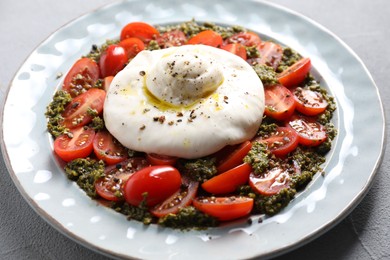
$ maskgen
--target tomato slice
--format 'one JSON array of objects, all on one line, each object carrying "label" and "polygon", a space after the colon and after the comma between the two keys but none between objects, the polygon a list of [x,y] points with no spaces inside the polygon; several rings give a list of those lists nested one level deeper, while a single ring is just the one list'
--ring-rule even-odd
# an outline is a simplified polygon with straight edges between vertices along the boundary
[{"label": "tomato slice", "polygon": [[107,93],[109,89],[112,81],[114,77],[115,76],[107,76],[109,77],[105,77],[103,81],[103,88]]},{"label": "tomato slice", "polygon": [[129,59],[133,58],[140,52],[145,49],[145,43],[138,38],[132,37],[131,38],[127,38],[122,41],[118,44],[119,46],[123,47],[127,55],[127,59]]},{"label": "tomato slice", "polygon": [[281,85],[274,85],[270,86],[266,86],[264,91],[265,97],[265,112],[264,110],[265,115],[269,116],[277,120],[283,121],[291,117],[294,112],[295,108],[295,101],[293,95],[290,90],[285,87]]},{"label": "tomato slice", "polygon": [[242,32],[234,34],[230,37],[228,37],[225,41],[226,44],[235,43],[239,43],[245,46],[249,47],[254,46],[258,46],[260,45],[262,41],[261,39],[256,33],[252,32]]},{"label": "tomato slice", "polygon": [[162,34],[160,38],[157,39],[157,41],[160,47],[163,48],[167,48],[175,46],[180,46],[184,45],[187,41],[187,38],[185,34],[180,30],[171,30],[173,31],[169,31]]},{"label": "tomato slice", "polygon": [[302,58],[302,59],[298,61],[279,74],[278,77],[279,82],[286,87],[291,87],[296,86],[302,82],[305,79],[311,68],[311,62],[310,58]]},{"label": "tomato slice", "polygon": [[251,65],[258,64],[263,64],[271,67],[275,70],[277,69],[282,58],[283,54],[283,48],[278,44],[271,42],[263,42],[258,46],[259,54],[260,52],[260,56],[259,58],[251,59],[250,63]]},{"label": "tomato slice", "polygon": [[292,129],[288,127],[277,127],[275,131],[268,136],[265,136],[260,138],[256,138],[255,141],[267,143],[267,148],[276,156],[279,157],[283,157],[295,150],[299,143],[299,138],[297,133]]},{"label": "tomato slice", "polygon": [[290,165],[284,166],[277,166],[269,170],[263,175],[259,177],[252,173],[249,178],[249,183],[253,190],[260,194],[267,196],[278,194],[281,190],[289,187],[291,183],[291,175],[300,173],[300,168],[296,163],[292,169]]},{"label": "tomato slice", "polygon": [[62,124],[66,127],[71,129],[78,127],[83,126],[91,122],[94,117],[90,112],[93,111],[97,114],[101,114],[103,110],[104,103],[106,92],[103,90],[95,88],[91,88],[86,92],[74,98],[67,106],[62,114],[64,120]]},{"label": "tomato slice", "polygon": [[145,43],[149,43],[151,40],[155,40],[160,34],[156,28],[149,24],[142,22],[132,22],[123,27],[123,28],[121,32],[120,39],[122,41],[125,39],[134,37],[138,38]]},{"label": "tomato slice", "polygon": [[99,67],[96,62],[89,58],[81,58],[75,63],[65,77],[64,82],[62,87],[64,91],[68,92],[72,97],[74,97],[80,94],[93,87],[98,79],[100,74]]},{"label": "tomato slice", "polygon": [[327,135],[325,127],[316,121],[315,118],[311,118],[302,116],[295,116],[288,122],[288,126],[295,130],[298,135],[299,143],[306,146],[317,146],[326,141]]},{"label": "tomato slice", "polygon": [[218,47],[222,45],[223,41],[221,35],[214,31],[210,30],[207,30],[203,31],[194,36],[187,41],[187,44],[201,44],[210,46],[214,47]]},{"label": "tomato slice", "polygon": [[210,193],[215,194],[225,194],[236,191],[239,186],[244,184],[248,182],[248,179],[252,169],[250,165],[246,163],[242,164],[212,178],[208,180],[201,185],[204,190]]},{"label": "tomato slice", "polygon": [[93,143],[93,149],[95,154],[98,159],[102,160],[109,165],[116,164],[127,159],[128,155],[127,149],[122,145],[106,130],[100,130],[95,136]]},{"label": "tomato slice", "polygon": [[251,212],[254,203],[252,198],[244,197],[239,197],[234,196],[230,197],[199,197],[193,200],[193,204],[198,210],[216,218],[221,221],[226,221],[235,219],[243,217],[247,215]]},{"label": "tomato slice", "polygon": [[[218,164],[217,169],[218,172],[221,173],[225,172],[243,163],[243,158],[247,155],[250,150],[252,146],[252,144],[250,141],[246,141],[238,146],[232,147],[227,147],[222,150],[217,156],[217,164]],[[222,157],[221,159],[219,158],[218,157]]]},{"label": "tomato slice", "polygon": [[188,178],[186,176],[182,176],[182,184],[179,190],[163,202],[160,204],[155,206],[151,211],[152,214],[157,217],[162,217],[169,214],[175,214],[182,208],[191,205],[193,200],[196,195],[200,183],[192,181]]},{"label": "tomato slice", "polygon": [[247,55],[245,46],[239,43],[232,43],[230,44],[229,44],[221,46],[221,49],[228,51],[240,57],[245,60],[247,59]]},{"label": "tomato slice", "polygon": [[[182,183],[180,174],[178,170],[170,166],[151,166],[143,169],[133,174],[126,183],[124,189],[124,195],[125,199],[128,203],[132,205],[137,206],[145,199],[146,203],[149,207],[154,206],[164,201],[179,189]],[[146,195],[146,198],[143,197]]]},{"label": "tomato slice", "polygon": [[114,76],[125,67],[125,65],[128,61],[127,53],[126,52],[124,48],[116,44],[114,44],[107,47],[107,48],[100,57],[99,64],[101,73],[103,77],[112,76]]},{"label": "tomato slice", "polygon": [[175,165],[176,162],[178,158],[176,157],[164,155],[154,154],[155,153],[150,153],[146,155],[147,160],[153,165],[171,165],[171,166]]},{"label": "tomato slice", "polygon": [[91,154],[93,147],[93,141],[95,134],[94,130],[90,128],[79,127],[75,129],[70,130],[70,134],[64,134],[57,137],[54,142],[54,150],[57,155],[62,159],[67,162],[71,161],[78,158],[82,158],[86,157]]},{"label": "tomato slice", "polygon": [[307,88],[304,88],[298,87],[292,90],[296,103],[296,110],[305,115],[310,116],[314,116],[319,114],[325,111],[328,105],[327,101],[323,98],[322,94],[316,91],[311,90]]},{"label": "tomato slice", "polygon": [[108,166],[105,171],[105,176],[99,180],[95,181],[95,188],[98,195],[103,198],[107,200],[114,201],[118,201],[123,200],[123,191],[124,185],[130,176],[134,173],[150,165],[146,159],[141,157],[134,157],[122,162],[115,165]]}]

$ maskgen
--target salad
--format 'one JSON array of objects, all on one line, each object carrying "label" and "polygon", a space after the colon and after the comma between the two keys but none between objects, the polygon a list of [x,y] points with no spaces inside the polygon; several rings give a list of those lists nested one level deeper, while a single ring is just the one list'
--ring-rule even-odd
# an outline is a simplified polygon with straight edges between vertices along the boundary
[{"label": "salad", "polygon": [[[216,226],[224,222],[259,214],[274,215],[281,211],[313,178],[315,174],[322,172],[321,166],[337,132],[331,121],[335,106],[334,100],[312,75],[310,57],[304,57],[287,46],[262,38],[257,34],[239,26],[224,27],[209,23],[190,21],[175,25],[158,27],[141,22],[131,22],[122,29],[119,39],[109,40],[101,46],[93,45],[90,52],[76,61],[66,75],[60,88],[47,108],[48,131],[54,137],[54,152],[64,164],[64,170],[69,179],[74,181],[92,198],[132,219],[148,224],[155,223],[170,228],[203,228]],[[157,126],[151,148],[132,149],[136,147],[120,141],[125,134],[118,134],[117,129],[126,124],[122,121],[115,128],[107,124],[113,114],[108,114],[107,103],[120,90],[123,74],[130,73],[137,61],[162,53],[159,57],[166,57],[171,50],[183,50],[183,46],[206,45],[198,49],[220,56],[224,59],[242,62],[259,81],[264,90],[258,98],[264,102],[260,115],[255,119],[255,133],[233,144],[228,144],[214,151],[195,157],[190,153],[182,157],[170,147],[153,151],[153,146],[160,147],[155,140],[169,138],[157,130],[186,124],[190,129],[194,129],[193,123],[203,117],[216,124],[226,124],[227,119],[219,123],[213,115],[202,114],[191,105],[174,106],[157,94],[142,90],[152,108],[144,107],[137,114],[144,118],[150,117],[151,108],[165,113],[153,116],[144,124],[131,125],[124,129],[142,134],[153,126]],[[221,95],[215,103],[218,111],[232,103],[236,95]],[[209,99],[215,99],[214,90],[195,98],[201,103]],[[219,84],[234,80],[227,79],[223,68],[220,72],[224,79],[208,85],[222,88]],[[139,70],[134,77],[143,79],[151,74],[149,70]],[[183,81],[188,72],[179,72],[169,76]],[[212,141],[215,131],[198,131],[197,135],[201,140],[205,132],[212,132],[206,143]],[[173,113],[176,120],[168,120],[167,112]],[[182,62],[178,59],[170,63],[169,70],[174,71],[172,64]],[[241,110],[236,118],[244,117],[247,112]],[[208,73],[209,69],[202,69],[202,73]],[[196,65],[200,64],[195,56],[194,61]],[[189,53],[187,47],[182,55]]]}]

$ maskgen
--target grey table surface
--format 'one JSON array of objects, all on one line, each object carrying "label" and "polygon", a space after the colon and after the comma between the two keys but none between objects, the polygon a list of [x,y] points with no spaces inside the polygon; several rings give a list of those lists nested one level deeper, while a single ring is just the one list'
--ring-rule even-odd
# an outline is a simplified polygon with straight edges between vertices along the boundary
[{"label": "grey table surface", "polygon": [[[390,80],[390,49],[388,45],[390,38],[390,1],[386,0],[315,0],[275,0],[270,2],[282,5],[303,14],[321,24],[336,34],[353,49],[363,61],[372,75],[379,89],[386,113],[389,115],[390,89],[387,85]],[[363,200],[352,213],[325,234],[311,242],[278,258],[279,259],[390,259],[390,178],[389,174],[390,154],[385,152],[383,160],[371,189]],[[1,39],[0,58],[0,94],[2,98],[14,74],[32,50],[53,32],[69,21],[112,1],[108,0],[72,0],[64,1],[42,0],[0,0],[0,35]],[[4,162],[0,159],[0,259],[105,259],[107,258],[80,245],[61,234],[42,219],[25,201],[16,188],[7,172]]]}]

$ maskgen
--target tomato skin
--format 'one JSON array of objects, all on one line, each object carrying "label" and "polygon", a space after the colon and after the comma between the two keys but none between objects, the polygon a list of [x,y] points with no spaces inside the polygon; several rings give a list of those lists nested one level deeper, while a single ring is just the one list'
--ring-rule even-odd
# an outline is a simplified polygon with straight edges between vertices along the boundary
[{"label": "tomato skin", "polygon": [[203,197],[199,197],[193,200],[193,204],[198,210],[216,218],[221,221],[226,221],[240,218],[245,216],[249,214],[253,207],[254,202],[252,198],[244,197],[221,197],[213,198],[211,197],[207,198]]},{"label": "tomato skin", "polygon": [[257,46],[260,54],[260,58],[255,58],[248,61],[251,65],[259,64],[263,64],[271,67],[275,70],[277,69],[282,58],[283,54],[283,48],[278,44],[271,42],[263,42]]},{"label": "tomato skin", "polygon": [[198,189],[200,183],[192,181],[187,177],[182,175],[182,187],[171,196],[167,199],[161,203],[157,205],[150,211],[153,215],[157,217],[161,217],[165,216],[169,214],[175,214],[182,208],[191,205],[193,200],[196,196]]},{"label": "tomato skin", "polygon": [[261,38],[255,33],[251,32],[239,32],[226,39],[225,42],[226,44],[233,43],[239,43],[247,47],[255,46],[259,46],[262,42]]},{"label": "tomato skin", "polygon": [[279,157],[283,157],[295,150],[299,142],[299,138],[297,133],[292,129],[288,127],[277,127],[276,131],[268,136],[260,138],[256,138],[254,141],[266,143],[268,148],[275,156]]},{"label": "tomato skin", "polygon": [[116,164],[123,161],[127,159],[128,155],[126,148],[121,145],[107,130],[102,130],[97,132],[94,139],[93,144],[93,149],[96,156],[99,160],[103,160],[106,164],[111,165]]},{"label": "tomato skin", "polygon": [[[243,163],[243,158],[247,155],[250,150],[252,146],[252,144],[250,141],[246,141],[240,145],[232,151],[229,151],[229,154],[224,156],[218,163],[217,170],[220,174],[221,173],[225,172]],[[224,153],[224,150],[220,152]],[[230,148],[229,146],[228,149]]]},{"label": "tomato skin", "polygon": [[302,58],[302,59],[292,65],[282,72],[277,76],[280,83],[284,86],[289,88],[290,87],[296,86],[298,85],[305,79],[311,68],[311,62],[310,58]]},{"label": "tomato skin", "polygon": [[130,176],[135,173],[135,172],[144,168],[150,166],[146,159],[139,157],[134,157],[120,163],[106,167],[105,173],[105,177],[95,181],[95,188],[98,195],[103,198],[110,201],[119,201],[124,200],[123,195],[123,191],[124,185]]},{"label": "tomato skin", "polygon": [[74,97],[80,94],[93,87],[99,78],[100,72],[98,64],[90,58],[82,58],[77,60],[65,77],[62,89],[67,92],[73,97]]},{"label": "tomato skin", "polygon": [[187,38],[185,34],[180,30],[171,30],[173,31],[169,31],[162,34],[157,40],[158,43],[161,48],[167,48],[175,46],[180,46],[184,45],[187,41]]},{"label": "tomato skin", "polygon": [[119,43],[118,45],[122,47],[125,51],[128,59],[134,58],[138,53],[145,49],[145,45],[144,42],[137,38],[133,37],[131,38],[127,38],[120,42]]},{"label": "tomato skin", "polygon": [[100,57],[99,64],[101,73],[103,77],[114,76],[126,66],[124,65],[128,62],[127,54],[124,48],[116,44],[114,44],[107,47],[107,48]]},{"label": "tomato skin", "polygon": [[291,179],[290,174],[295,174],[300,173],[300,167],[295,163],[295,167],[292,171],[289,167],[291,166],[277,166],[269,170],[263,176],[259,177],[252,173],[249,178],[249,184],[253,190],[260,194],[267,196],[278,194],[281,190],[289,187],[291,183]]},{"label": "tomato skin", "polygon": [[106,92],[103,90],[95,88],[91,88],[86,92],[75,97],[66,107],[62,114],[63,119],[65,120],[61,123],[66,127],[71,129],[78,127],[83,126],[91,122],[94,117],[88,113],[88,108],[96,110],[97,114],[101,114],[103,110],[104,103]]},{"label": "tomato skin", "polygon": [[207,30],[203,31],[194,36],[187,41],[187,44],[201,44],[210,46],[214,47],[218,47],[222,45],[223,41],[222,36],[217,33],[211,30]]},{"label": "tomato skin", "polygon": [[229,44],[221,46],[221,49],[228,51],[240,57],[245,60],[247,59],[247,55],[245,46],[241,44],[237,43],[233,43]]},{"label": "tomato skin", "polygon": [[147,160],[153,165],[168,165],[172,166],[176,163],[178,158],[176,157],[171,156],[161,155],[150,153],[146,155]]},{"label": "tomato skin", "polygon": [[160,35],[157,29],[151,25],[143,22],[132,22],[123,27],[123,28],[121,32],[120,39],[122,41],[128,38],[130,38],[134,37],[138,38],[145,43],[147,43],[155,39]]},{"label": "tomato skin", "polygon": [[103,81],[103,88],[107,93],[109,89],[112,81],[114,77],[112,76],[107,76],[109,77],[105,77]]},{"label": "tomato skin", "polygon": [[314,116],[319,114],[325,111],[328,105],[327,101],[323,98],[322,94],[316,91],[315,91],[305,88],[298,87],[292,90],[293,95],[294,93],[294,98],[296,102],[296,110],[305,115],[310,116]]},{"label": "tomato skin", "polygon": [[124,195],[125,199],[128,203],[132,205],[137,206],[144,200],[143,194],[147,193],[146,201],[146,205],[150,207],[154,206],[164,201],[179,189],[182,183],[180,174],[178,170],[170,166],[150,166],[139,171],[133,174],[126,183],[124,189]]},{"label": "tomato skin", "polygon": [[270,86],[266,86],[264,90],[265,98],[265,112],[264,110],[265,115],[269,116],[277,120],[282,121],[287,119],[291,117],[294,112],[296,104],[293,95],[290,90],[285,87],[281,85],[274,85]]},{"label": "tomato skin", "polygon": [[298,115],[292,117],[290,121],[287,124],[287,126],[293,129],[298,135],[299,143],[305,146],[317,146],[326,141],[327,135],[325,127],[319,123],[313,118],[302,116],[296,116]]},{"label": "tomato skin", "polygon": [[74,136],[71,139],[68,134],[64,134],[57,137],[54,142],[54,150],[57,155],[63,160],[67,162],[71,161],[78,158],[82,158],[86,157],[91,154],[94,145],[92,145],[95,134],[94,130],[90,128],[79,127],[75,129],[70,130],[70,134]]},{"label": "tomato skin", "polygon": [[249,176],[252,170],[251,166],[247,163],[243,163],[243,164],[231,169],[212,178],[208,180],[201,185],[204,190],[212,194],[225,194],[236,191],[239,186],[244,184],[248,182]]}]

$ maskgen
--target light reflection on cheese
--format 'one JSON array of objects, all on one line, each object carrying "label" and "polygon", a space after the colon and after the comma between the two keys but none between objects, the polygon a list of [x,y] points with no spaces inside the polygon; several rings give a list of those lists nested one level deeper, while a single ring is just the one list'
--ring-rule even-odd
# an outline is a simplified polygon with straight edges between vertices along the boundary
[{"label": "light reflection on cheese", "polygon": [[199,158],[213,153],[228,145],[237,144],[250,139],[254,136],[261,122],[264,109],[264,96],[263,85],[255,72],[243,59],[226,51],[217,48],[201,45],[186,45],[155,51],[142,51],[120,72],[114,78],[106,98],[104,108],[104,118],[106,126],[113,136],[126,147],[138,151],[188,158]]}]

